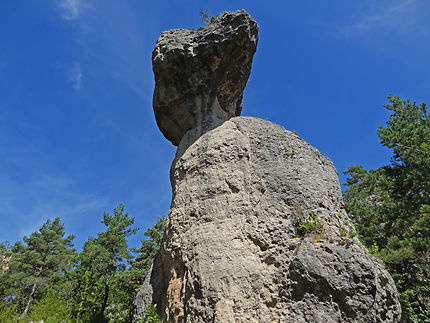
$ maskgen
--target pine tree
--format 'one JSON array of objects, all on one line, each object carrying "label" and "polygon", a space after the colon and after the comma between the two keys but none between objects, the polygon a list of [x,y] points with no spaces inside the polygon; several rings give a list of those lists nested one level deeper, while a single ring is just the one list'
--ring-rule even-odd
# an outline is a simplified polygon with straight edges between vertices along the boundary
[{"label": "pine tree", "polygon": [[166,216],[161,216],[163,217],[159,217],[155,225],[147,230],[144,234],[148,239],[141,240],[141,246],[133,251],[137,253],[136,259],[132,262],[132,269],[138,270],[142,273],[146,274],[149,270],[160,248],[161,243],[163,238],[166,221]]},{"label": "pine tree", "polygon": [[126,269],[127,261],[133,258],[128,247],[127,237],[137,232],[138,228],[131,228],[134,222],[134,218],[130,218],[128,213],[124,213],[124,207],[121,203],[117,208],[114,209],[113,216],[105,212],[102,223],[106,226],[106,231],[99,233],[97,238],[90,238],[85,244],[82,252],[80,255],[80,264],[76,269],[73,278],[76,283],[75,285],[77,309],[75,315],[81,319],[95,321],[106,321],[106,315],[105,311],[108,304],[109,297],[118,273],[122,272]]},{"label": "pine tree", "polygon": [[32,233],[29,237],[25,236],[22,241],[18,242],[8,249],[12,257],[9,266],[9,270],[0,276],[1,293],[0,298],[4,302],[12,303],[21,314],[20,317],[24,318],[28,312],[34,300],[40,299],[48,289],[51,284],[60,279],[62,275],[72,267],[75,254],[72,243],[74,236],[70,235],[65,238],[64,226],[58,217],[52,221],[48,219],[37,232]]},{"label": "pine tree", "polygon": [[378,134],[383,145],[392,149],[394,153],[390,165],[368,171],[361,166],[352,166],[344,173],[349,175],[344,193],[347,210],[355,222],[362,241],[379,257],[385,262],[393,277],[401,294],[404,312],[410,322],[430,321],[430,308],[425,304],[430,304],[430,121],[425,102],[419,105],[392,95],[388,97],[390,103],[384,106],[392,112],[386,125],[379,127]]}]

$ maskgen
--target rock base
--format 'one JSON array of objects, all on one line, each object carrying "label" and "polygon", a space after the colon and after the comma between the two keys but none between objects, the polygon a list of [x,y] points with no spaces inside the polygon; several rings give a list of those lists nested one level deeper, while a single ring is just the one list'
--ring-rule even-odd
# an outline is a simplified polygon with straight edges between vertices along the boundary
[{"label": "rock base", "polygon": [[186,133],[180,144],[171,171],[173,198],[168,218],[165,239],[152,271],[137,297],[135,319],[143,316],[146,309],[151,303],[156,303],[164,322],[380,322],[400,322],[401,310],[394,281],[380,263],[366,251],[354,235],[354,229],[344,209],[337,173],[331,161],[299,137],[280,126],[260,119],[247,117],[235,117],[194,140],[189,140]]}]

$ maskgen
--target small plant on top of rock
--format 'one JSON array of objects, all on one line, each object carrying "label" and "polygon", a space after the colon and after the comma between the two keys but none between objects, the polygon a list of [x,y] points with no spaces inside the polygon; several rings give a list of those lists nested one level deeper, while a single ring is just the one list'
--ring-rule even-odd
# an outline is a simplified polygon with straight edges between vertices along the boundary
[{"label": "small plant on top of rock", "polygon": [[210,24],[214,22],[215,22],[216,18],[215,16],[209,16],[210,10],[208,9],[200,9],[199,15],[203,22],[206,26],[202,26],[198,28],[198,32],[199,31],[203,29]]},{"label": "small plant on top of rock", "polygon": [[[210,10],[208,9],[200,9],[200,10],[199,14],[201,19],[205,25],[198,28],[198,31],[200,31],[210,24],[215,22],[217,18],[216,16],[210,16]],[[221,16],[225,14],[230,12],[229,11],[225,11],[218,16]]]},{"label": "small plant on top of rock", "polygon": [[207,25],[212,21],[210,20],[214,17],[209,17],[209,14],[210,10],[208,9],[200,9],[199,16],[200,14],[200,17],[206,26]]}]

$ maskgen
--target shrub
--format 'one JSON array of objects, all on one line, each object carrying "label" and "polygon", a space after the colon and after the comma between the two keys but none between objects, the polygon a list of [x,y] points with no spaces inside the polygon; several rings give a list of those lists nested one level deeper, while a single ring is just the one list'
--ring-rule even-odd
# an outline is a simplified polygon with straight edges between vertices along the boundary
[{"label": "shrub", "polygon": [[321,222],[314,213],[310,213],[310,220],[304,222],[300,222],[297,224],[295,229],[297,234],[302,237],[310,233],[315,233],[322,229],[323,225]]}]

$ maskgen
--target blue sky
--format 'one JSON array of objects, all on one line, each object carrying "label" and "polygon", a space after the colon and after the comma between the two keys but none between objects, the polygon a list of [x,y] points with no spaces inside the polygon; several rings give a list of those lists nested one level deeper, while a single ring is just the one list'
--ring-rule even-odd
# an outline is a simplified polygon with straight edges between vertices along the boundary
[{"label": "blue sky", "polygon": [[141,229],[131,243],[136,245],[146,229],[156,222],[157,217],[168,212],[171,196],[168,171],[176,149],[157,130],[152,110],[153,76],[151,66],[151,53],[160,32],[174,28],[197,28],[202,25],[198,10],[208,8],[214,16],[226,10],[246,9],[260,25],[259,42],[250,79],[245,91],[243,115],[260,117],[297,131],[299,135],[332,159],[344,182],[343,171],[353,164],[361,164],[368,168],[376,168],[389,163],[391,152],[380,145],[376,133],[377,126],[385,123],[389,114],[382,106],[390,93],[419,102],[430,102],[430,1],[426,0],[236,1],[161,0],[157,1],[126,0],[1,1],[0,57],[0,240],[16,241],[36,230],[48,219],[60,216],[65,224],[67,232],[77,235],[75,242],[79,249],[87,238],[103,230],[102,215],[122,202]]}]

